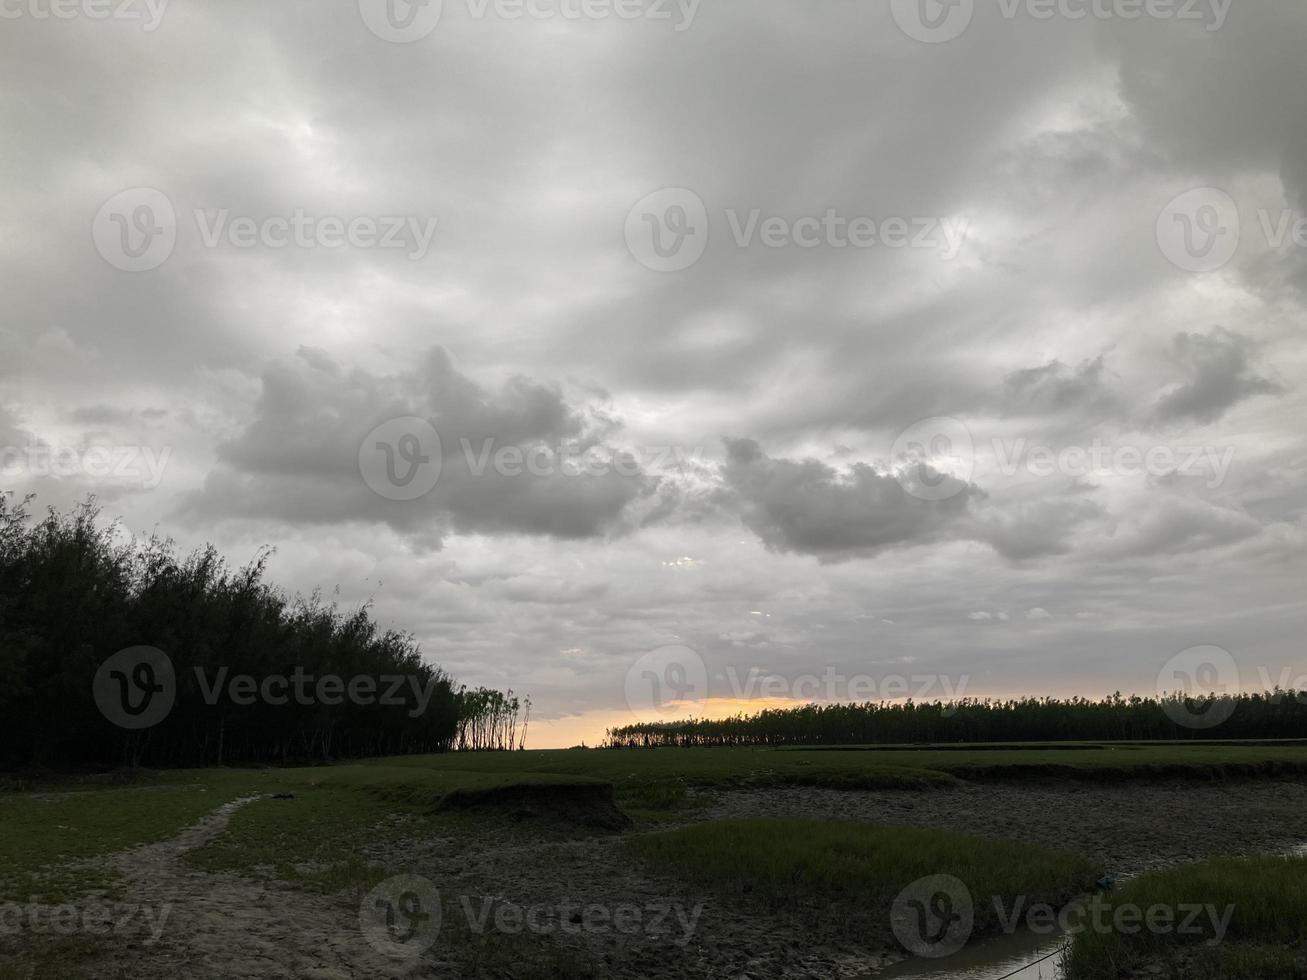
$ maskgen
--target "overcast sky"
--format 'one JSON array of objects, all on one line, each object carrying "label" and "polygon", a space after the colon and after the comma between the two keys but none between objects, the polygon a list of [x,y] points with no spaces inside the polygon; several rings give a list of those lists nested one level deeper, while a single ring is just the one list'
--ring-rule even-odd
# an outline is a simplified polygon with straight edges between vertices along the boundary
[{"label": "overcast sky", "polygon": [[63,507],[91,491],[134,532],[162,528],[188,547],[212,540],[238,565],[273,543],[272,577],[293,589],[338,588],[346,606],[373,597],[380,620],[414,630],[427,656],[464,680],[533,696],[537,746],[597,740],[606,724],[630,720],[628,673],[647,650],[688,648],[707,666],[709,710],[738,698],[749,671],[795,678],[935,675],[967,695],[1152,693],[1167,662],[1195,645],[1228,649],[1245,688],[1303,674],[1307,239],[1307,11],[1300,0],[1027,3],[1017,0],[855,2],[459,0],[411,8],[402,0],[126,1],[5,0],[0,35],[0,248],[4,303],[0,350],[0,485]]}]

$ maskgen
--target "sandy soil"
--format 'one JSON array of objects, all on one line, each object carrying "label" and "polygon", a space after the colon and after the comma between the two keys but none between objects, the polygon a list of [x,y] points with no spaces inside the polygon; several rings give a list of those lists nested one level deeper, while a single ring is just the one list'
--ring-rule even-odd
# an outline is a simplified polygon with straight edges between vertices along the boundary
[{"label": "sandy soil", "polygon": [[[105,858],[124,877],[132,900],[168,915],[154,941],[151,921],[141,916],[136,930],[105,937],[96,976],[171,977],[511,977],[789,978],[865,976],[900,956],[886,945],[818,945],[798,923],[728,904],[630,864],[615,834],[572,839],[504,820],[472,818],[453,823],[447,837],[405,836],[403,821],[359,845],[360,853],[396,874],[422,875],[439,890],[442,907],[437,937],[421,954],[398,960],[368,941],[360,925],[360,895],[319,896],[286,885],[194,870],[179,859],[221,831],[242,800],[229,804],[168,841]],[[1118,878],[1160,865],[1218,854],[1284,850],[1307,840],[1307,782],[1266,782],[1220,785],[1041,786],[992,784],[929,792],[846,792],[799,788],[721,793],[705,799],[690,820],[745,816],[799,816],[945,828],[1066,848],[1088,855]]]}]

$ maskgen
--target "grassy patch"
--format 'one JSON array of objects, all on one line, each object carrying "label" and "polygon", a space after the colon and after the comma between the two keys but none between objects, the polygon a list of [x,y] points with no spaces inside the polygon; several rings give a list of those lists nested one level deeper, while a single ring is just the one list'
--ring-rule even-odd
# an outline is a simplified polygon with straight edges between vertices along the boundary
[{"label": "grassy patch", "polygon": [[608,785],[598,780],[547,774],[511,774],[467,772],[438,772],[377,764],[286,770],[278,772],[280,791],[293,793],[294,799],[265,798],[235,812],[225,831],[204,847],[187,854],[186,861],[205,870],[268,875],[328,894],[347,889],[366,889],[385,877],[385,870],[359,855],[360,846],[434,831],[436,817],[474,807],[499,795],[524,789],[550,794],[540,808],[556,803],[563,809],[567,797],[589,791],[608,791]]},{"label": "grassy patch", "polygon": [[550,773],[593,777],[614,783],[619,796],[642,787],[679,782],[690,788],[728,788],[742,785],[823,780],[828,787],[857,789],[944,788],[954,779],[1045,781],[1049,779],[1112,781],[1169,779],[1204,782],[1254,778],[1307,776],[1307,745],[1271,745],[1094,743],[1061,743],[1039,747],[950,745],[867,749],[793,748],[667,748],[640,750],[548,750],[495,753],[457,753],[440,756],[417,756],[383,760],[386,766],[418,768],[441,772],[474,771],[485,773]]},{"label": "grassy patch", "polygon": [[206,845],[183,856],[186,863],[203,870],[269,875],[316,891],[331,892],[362,885],[369,887],[386,876],[357,855],[358,847],[388,815],[384,802],[343,787],[303,784],[294,790],[294,799],[263,798],[235,812],[225,830]]},{"label": "grassy patch", "polygon": [[[1264,857],[1228,858],[1173,868],[1135,878],[1105,899],[1103,913],[1088,920],[1090,926],[1076,935],[1070,958],[1070,976],[1076,980],[1106,980],[1137,971],[1148,971],[1149,976],[1191,978],[1195,980],[1240,980],[1244,978],[1304,977],[1307,971],[1307,858]],[[1171,921],[1169,926],[1127,932],[1115,927],[1116,915],[1129,915],[1133,909],[1160,909],[1153,914]],[[1199,907],[1204,910],[1186,923],[1190,909]],[[1228,929],[1219,924],[1228,913]],[[1094,921],[1103,923],[1103,928],[1093,928]]]},{"label": "grassy patch", "polygon": [[1019,894],[1031,901],[1059,905],[1091,886],[1095,869],[1079,856],[1042,848],[939,831],[808,820],[751,819],[718,821],[633,838],[627,843],[635,855],[652,865],[707,886],[729,898],[805,918],[817,932],[884,940],[888,935],[892,902],[902,889],[918,879],[937,874],[953,875],[965,884],[973,896],[976,935],[996,930],[999,923],[994,900],[1000,896],[1006,909]]},{"label": "grassy patch", "polygon": [[241,795],[241,782],[208,775],[184,784],[97,789],[55,794],[0,794],[0,900],[25,902],[35,897],[47,903],[59,903],[90,891],[113,890],[116,879],[105,871],[87,869],[81,862],[131,847],[163,839],[183,829],[222,804]]}]

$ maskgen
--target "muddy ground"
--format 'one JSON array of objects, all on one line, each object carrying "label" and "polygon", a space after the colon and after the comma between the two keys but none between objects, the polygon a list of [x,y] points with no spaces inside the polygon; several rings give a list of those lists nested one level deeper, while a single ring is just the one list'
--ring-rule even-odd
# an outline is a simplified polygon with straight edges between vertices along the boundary
[{"label": "muddy ground", "polygon": [[[440,919],[413,917],[412,941],[399,950],[369,941],[366,915],[397,915],[403,928],[407,899],[398,893],[318,895],[279,882],[197,871],[180,859],[222,830],[237,801],[171,840],[104,859],[125,878],[134,901],[169,910],[161,929],[142,916],[134,931],[106,936],[96,944],[94,975],[108,977],[305,977],[335,980],[358,977],[640,977],[785,978],[867,976],[902,955],[881,936],[819,941],[800,923],[689,888],[672,877],[631,864],[616,833],[570,837],[556,828],[489,814],[453,820],[441,835],[407,834],[403,820],[359,843],[358,853],[396,875],[420,875],[440,891]],[[949,829],[1076,850],[1117,878],[1162,865],[1220,854],[1282,851],[1307,841],[1307,781],[1263,782],[1204,785],[969,785],[929,792],[853,792],[798,788],[713,793],[685,812],[684,821],[746,816],[811,817]],[[0,930],[0,942],[23,945],[42,941],[26,916],[19,932]]]}]

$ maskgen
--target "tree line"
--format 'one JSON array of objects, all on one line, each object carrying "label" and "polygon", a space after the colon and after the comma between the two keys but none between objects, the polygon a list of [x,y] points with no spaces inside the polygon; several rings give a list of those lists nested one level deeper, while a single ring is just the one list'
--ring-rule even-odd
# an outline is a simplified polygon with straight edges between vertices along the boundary
[{"label": "tree line", "polygon": [[115,523],[102,523],[93,499],[65,514],[50,508],[40,520],[31,516],[31,497],[19,503],[0,493],[0,768],[126,765],[161,767],[236,764],[268,764],[457,750],[522,748],[527,731],[521,703],[512,693],[461,687],[440,668],[425,663],[413,635],[377,626],[366,604],[347,612],[318,593],[292,597],[264,579],[272,550],[264,548],[246,567],[232,569],[212,545],[183,556],[169,539],[130,537]]},{"label": "tree line", "polygon": [[1111,740],[1272,739],[1307,737],[1307,692],[1277,689],[1269,692],[1192,696],[1175,693],[1158,697],[1122,696],[1119,692],[1105,699],[1041,697],[1037,698],[808,704],[791,708],[770,708],[751,715],[739,714],[730,718],[641,723],[609,729],[603,745],[611,747],[834,745]]}]

